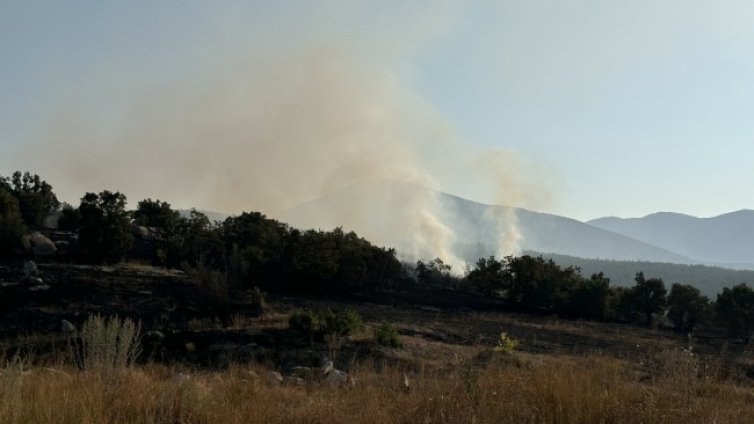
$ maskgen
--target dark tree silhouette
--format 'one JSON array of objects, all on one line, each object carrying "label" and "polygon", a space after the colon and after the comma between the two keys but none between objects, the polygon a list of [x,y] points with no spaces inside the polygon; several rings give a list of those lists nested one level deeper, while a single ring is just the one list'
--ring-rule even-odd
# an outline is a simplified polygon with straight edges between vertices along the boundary
[{"label": "dark tree silhouette", "polygon": [[639,314],[644,315],[646,327],[651,327],[653,315],[661,313],[665,310],[667,299],[666,300],[667,291],[661,278],[655,278],[645,279],[644,274],[640,271],[635,277],[636,284],[630,289],[629,298],[633,306]]},{"label": "dark tree silhouette", "polygon": [[61,204],[52,190],[52,186],[35,174],[33,175],[28,172],[23,173],[17,171],[9,178],[5,177],[0,179],[0,184],[17,199],[22,217],[27,226],[34,227],[40,227],[48,215],[58,210]]},{"label": "dark tree silhouette", "polygon": [[678,283],[674,283],[671,287],[670,293],[667,300],[668,306],[668,317],[674,325],[677,330],[683,332],[691,332],[697,324],[705,319],[710,314],[710,303],[707,297],[701,295],[699,289],[692,286]]},{"label": "dark tree silhouette", "polygon": [[722,292],[718,295],[715,304],[715,310],[717,319],[719,323],[731,331],[738,337],[748,342],[750,339],[754,330],[754,290],[746,284],[742,283],[730,288],[724,288]]},{"label": "dark tree silhouette", "polygon": [[104,191],[98,194],[88,193],[81,199],[79,210],[81,217],[81,224],[79,230],[79,252],[86,260],[96,262],[115,262],[122,260],[131,247],[133,240],[129,215],[125,208],[126,202],[126,196],[118,192]]},{"label": "dark tree silhouette", "polygon": [[6,256],[10,254],[19,243],[21,237],[26,231],[21,215],[17,199],[5,188],[0,185],[0,255]]}]

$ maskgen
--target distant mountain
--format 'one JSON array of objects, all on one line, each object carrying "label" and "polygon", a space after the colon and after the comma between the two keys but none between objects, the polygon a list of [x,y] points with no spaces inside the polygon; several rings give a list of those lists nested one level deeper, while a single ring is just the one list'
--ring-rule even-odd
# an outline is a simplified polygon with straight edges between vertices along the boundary
[{"label": "distant mountain", "polygon": [[600,218],[587,222],[593,226],[624,235],[666,249],[702,262],[722,265],[729,267],[754,269],[754,210],[742,210],[709,218],[700,218],[677,213],[661,212],[638,218],[623,219],[614,217]]},{"label": "distant mountain", "polygon": [[[662,262],[693,263],[692,259],[674,253],[628,237],[588,225],[579,221],[557,215],[532,211],[516,207],[514,213],[521,236],[519,247],[524,250],[543,252],[554,252],[567,255],[589,258],[632,260],[642,260]],[[497,223],[489,217],[500,216],[500,212],[491,212],[502,207],[486,205],[443,193],[438,193],[441,202],[452,218],[450,224],[457,234],[462,234],[467,243],[480,243],[487,246],[495,246],[489,239],[497,230]],[[478,258],[482,252],[472,252],[475,254],[465,255],[467,259]]]},{"label": "distant mountain", "polygon": [[429,239],[453,235],[452,250],[459,258],[472,264],[480,257],[494,255],[501,243],[500,238],[512,238],[513,234],[505,234],[510,228],[500,224],[500,217],[507,218],[505,222],[514,223],[521,237],[518,243],[520,249],[591,258],[652,261],[659,262],[694,263],[693,259],[630,237],[557,215],[535,212],[518,208],[509,211],[505,207],[484,204],[407,183],[380,180],[355,184],[306,202],[284,212],[277,218],[295,227],[329,229],[338,226],[355,231],[368,239],[394,247],[401,251],[414,245],[420,229],[404,225],[409,221],[417,219],[417,215],[424,215],[420,228],[436,232]]}]

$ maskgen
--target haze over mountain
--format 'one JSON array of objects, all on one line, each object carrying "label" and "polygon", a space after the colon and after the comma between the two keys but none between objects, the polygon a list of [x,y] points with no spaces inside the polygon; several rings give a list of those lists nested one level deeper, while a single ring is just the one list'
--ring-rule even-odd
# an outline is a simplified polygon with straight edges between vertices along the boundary
[{"label": "haze over mountain", "polygon": [[699,218],[678,213],[664,212],[648,215],[642,218],[631,218],[627,219],[608,217],[587,221],[590,225],[637,239],[703,262],[743,268],[754,268],[754,215],[754,210],[741,210],[708,218]]},{"label": "haze over mountain", "polygon": [[[553,253],[590,258],[682,263],[696,263],[693,259],[633,238],[565,217],[518,208],[488,205],[411,184],[381,180],[358,183],[301,204],[284,212],[277,218],[296,227],[328,229],[338,226],[355,231],[370,240],[397,248],[399,254],[409,258],[416,256],[417,250],[411,248],[423,228],[405,225],[405,218],[423,212],[431,213],[447,244],[446,254],[464,263],[471,263],[484,256],[517,253],[523,250]],[[411,211],[412,198],[421,198],[423,207],[431,203],[431,210]],[[441,253],[427,250],[420,258],[429,259],[435,256],[443,257]],[[515,241],[515,251],[505,251],[505,246],[512,247],[511,239]]]}]

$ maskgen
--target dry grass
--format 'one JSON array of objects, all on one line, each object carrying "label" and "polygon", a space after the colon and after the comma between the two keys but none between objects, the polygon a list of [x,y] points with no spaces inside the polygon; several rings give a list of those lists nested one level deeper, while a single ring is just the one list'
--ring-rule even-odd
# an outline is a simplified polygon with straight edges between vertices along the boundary
[{"label": "dry grass", "polygon": [[98,374],[63,367],[27,369],[23,362],[10,361],[0,376],[0,422],[7,423],[288,423],[381,423],[404,422],[435,423],[720,423],[754,423],[754,389],[700,373],[694,363],[670,353],[657,362],[665,368],[643,383],[637,376],[634,364],[606,357],[522,357],[497,361],[484,370],[461,365],[454,371],[409,373],[410,390],[403,389],[403,369],[389,368],[378,371],[367,365],[357,365],[352,373],[358,384],[341,389],[326,384],[280,385],[269,380],[267,370],[258,366],[235,366],[224,372],[191,373],[190,378],[176,378],[178,370],[152,365],[136,368],[124,368],[104,379]]}]

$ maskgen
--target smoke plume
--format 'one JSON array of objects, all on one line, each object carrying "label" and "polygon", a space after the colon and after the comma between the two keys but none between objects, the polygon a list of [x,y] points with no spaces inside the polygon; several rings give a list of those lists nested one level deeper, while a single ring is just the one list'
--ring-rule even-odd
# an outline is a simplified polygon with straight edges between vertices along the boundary
[{"label": "smoke plume", "polygon": [[128,195],[132,206],[145,197],[165,199],[176,206],[235,213],[256,209],[276,219],[292,208],[323,196],[330,196],[329,206],[309,215],[309,225],[325,229],[340,225],[377,243],[396,247],[405,260],[440,258],[461,271],[463,264],[453,245],[463,235],[454,233],[441,210],[437,192],[448,177],[448,163],[470,183],[493,193],[499,225],[496,255],[516,253],[520,239],[513,206],[526,203],[529,192],[540,191],[521,178],[520,161],[513,153],[501,150],[485,151],[462,142],[449,124],[420,96],[408,88],[396,74],[363,61],[339,46],[322,46],[277,54],[259,55],[203,77],[153,89],[120,93],[111,100],[120,106],[120,113],[103,123],[96,112],[83,105],[69,105],[45,126],[38,143],[29,145],[26,157],[35,157],[34,165],[61,190],[65,199],[74,201],[86,191],[118,190]]}]

